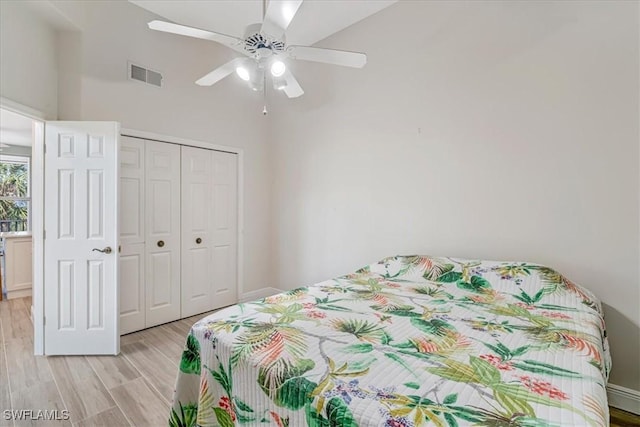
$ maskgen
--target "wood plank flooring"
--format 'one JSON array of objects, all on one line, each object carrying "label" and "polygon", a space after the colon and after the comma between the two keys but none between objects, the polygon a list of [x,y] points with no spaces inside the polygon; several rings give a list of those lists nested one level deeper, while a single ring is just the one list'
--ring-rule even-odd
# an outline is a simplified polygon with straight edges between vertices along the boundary
[{"label": "wood plank flooring", "polygon": [[[0,427],[36,426],[111,427],[127,426],[146,427],[166,426],[174,384],[183,345],[191,325],[207,313],[123,336],[121,340],[121,354],[117,356],[67,356],[51,357],[33,356],[32,326],[29,313],[31,298],[16,299],[0,301]],[[4,409],[69,410],[69,421],[6,421],[2,415]],[[611,427],[640,426],[640,417],[611,407]]]},{"label": "wood plank flooring", "polygon": [[[0,301],[0,427],[37,426],[106,426],[110,427],[127,426],[166,426],[170,409],[170,404],[184,341],[192,324],[209,313],[196,316],[123,336],[121,340],[121,354],[117,356],[65,356],[51,357],[33,356],[33,329],[30,317],[31,297]],[[69,410],[69,420],[50,421],[34,420],[13,421],[4,419],[3,413],[4,409],[59,410]]]},{"label": "wood plank flooring", "polygon": [[631,413],[615,408],[610,408],[610,427],[636,427],[640,426],[640,416]]}]

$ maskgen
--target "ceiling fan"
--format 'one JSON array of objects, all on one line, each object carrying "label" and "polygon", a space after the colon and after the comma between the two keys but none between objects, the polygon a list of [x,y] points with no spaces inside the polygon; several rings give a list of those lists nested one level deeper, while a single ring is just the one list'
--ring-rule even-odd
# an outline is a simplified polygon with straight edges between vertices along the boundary
[{"label": "ceiling fan", "polygon": [[234,59],[219,67],[197,80],[196,84],[203,86],[211,86],[234,72],[255,91],[263,91],[268,73],[271,77],[274,89],[283,91],[290,98],[300,97],[304,92],[300,85],[287,66],[287,60],[292,59],[319,62],[357,68],[362,68],[366,63],[368,57],[363,53],[303,46],[287,45],[285,33],[304,0],[270,0],[266,9],[263,1],[263,22],[246,26],[244,38],[227,35],[163,21],[155,20],[148,23],[149,29],[218,42],[244,55]]}]

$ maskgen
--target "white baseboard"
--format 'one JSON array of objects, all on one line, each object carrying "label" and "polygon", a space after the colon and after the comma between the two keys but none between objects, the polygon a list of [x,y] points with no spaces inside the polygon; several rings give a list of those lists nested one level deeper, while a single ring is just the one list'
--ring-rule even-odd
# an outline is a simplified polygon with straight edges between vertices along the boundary
[{"label": "white baseboard", "polygon": [[630,412],[635,414],[640,415],[640,392],[635,390],[613,384],[607,384],[607,390],[608,402],[610,406]]},{"label": "white baseboard", "polygon": [[27,288],[8,291],[7,292],[6,294],[7,300],[10,299],[28,297],[32,296],[32,289],[31,287],[27,287]]},{"label": "white baseboard", "polygon": [[254,291],[246,292],[240,295],[239,302],[243,303],[244,302],[248,302],[256,300],[280,293],[285,292],[285,291],[277,288],[271,287],[266,287]]}]

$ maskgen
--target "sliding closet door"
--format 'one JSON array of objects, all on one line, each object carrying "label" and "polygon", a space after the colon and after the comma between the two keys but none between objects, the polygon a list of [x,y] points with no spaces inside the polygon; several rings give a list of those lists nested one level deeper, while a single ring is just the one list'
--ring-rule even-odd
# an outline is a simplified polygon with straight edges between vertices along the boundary
[{"label": "sliding closet door", "polygon": [[233,154],[191,147],[182,147],[182,318],[237,303],[237,155]]},{"label": "sliding closet door", "polygon": [[213,223],[212,212],[213,195],[211,190],[213,157],[213,151],[199,148],[182,146],[182,234],[182,278],[181,283],[182,303],[182,317],[187,317],[207,311],[213,308],[212,293],[212,235],[211,231]]},{"label": "sliding closet door", "polygon": [[213,223],[212,232],[213,248],[212,252],[213,282],[213,309],[237,303],[237,241],[238,167],[236,154],[214,151],[213,156],[213,179],[212,186],[213,198],[212,217]]},{"label": "sliding closet door", "polygon": [[146,193],[146,260],[146,327],[152,326],[175,320],[180,318],[180,160],[180,147],[176,145],[151,141],[146,141],[145,161],[146,169],[145,189]]},{"label": "sliding closet door", "polygon": [[145,257],[145,234],[144,230],[145,220],[145,145],[144,140],[123,136],[121,140],[120,157],[120,199],[119,204],[120,246],[119,250],[120,262],[120,334],[124,334],[145,328],[145,312],[146,308],[145,297],[144,263]]}]

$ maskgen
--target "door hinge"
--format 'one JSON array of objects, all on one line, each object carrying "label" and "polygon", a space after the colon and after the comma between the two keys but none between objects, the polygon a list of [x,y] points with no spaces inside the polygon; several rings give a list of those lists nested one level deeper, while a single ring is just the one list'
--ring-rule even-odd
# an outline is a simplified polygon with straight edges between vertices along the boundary
[{"label": "door hinge", "polygon": [[43,151],[45,155],[47,151],[47,144],[44,144],[43,147]]},{"label": "door hinge", "polygon": [[46,239],[46,230],[43,230],[43,239]]},{"label": "door hinge", "polygon": [[43,316],[43,325],[46,325],[46,316]]}]

